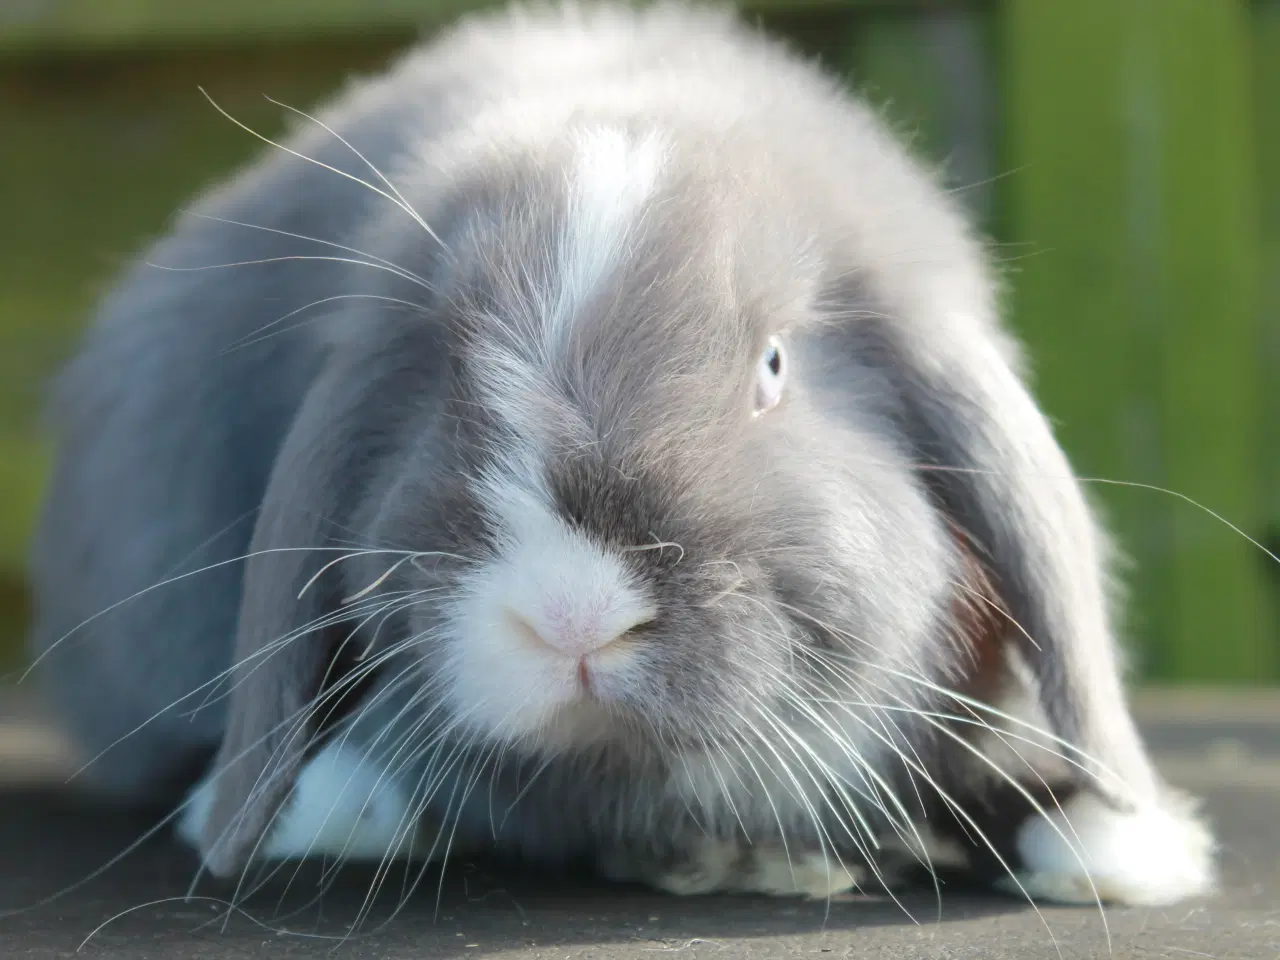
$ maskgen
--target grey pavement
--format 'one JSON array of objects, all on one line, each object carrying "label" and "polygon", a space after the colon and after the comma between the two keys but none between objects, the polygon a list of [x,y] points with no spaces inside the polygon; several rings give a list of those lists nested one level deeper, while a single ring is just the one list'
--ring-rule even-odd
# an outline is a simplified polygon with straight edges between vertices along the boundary
[{"label": "grey pavement", "polygon": [[0,958],[94,957],[127,960],[347,957],[392,960],[452,958],[686,960],[889,958],[893,960],[1000,960],[1004,958],[1238,958],[1280,960],[1280,693],[1212,694],[1189,692],[1139,696],[1136,710],[1162,767],[1173,781],[1201,795],[1223,841],[1224,890],[1212,899],[1168,909],[1108,909],[1104,918],[1096,908],[1034,910],[1023,902],[970,892],[926,890],[899,898],[850,897],[827,905],[740,898],[679,899],[577,879],[514,874],[481,864],[457,864],[442,880],[431,873],[397,913],[404,877],[393,873],[356,934],[349,933],[374,879],[370,871],[349,871],[330,883],[318,864],[287,873],[236,912],[227,911],[228,888],[201,884],[199,898],[184,900],[195,866],[192,856],[163,837],[154,838],[111,868],[87,879],[147,829],[146,820],[88,806],[57,789],[68,763],[58,743],[18,698],[0,696],[0,912]]}]

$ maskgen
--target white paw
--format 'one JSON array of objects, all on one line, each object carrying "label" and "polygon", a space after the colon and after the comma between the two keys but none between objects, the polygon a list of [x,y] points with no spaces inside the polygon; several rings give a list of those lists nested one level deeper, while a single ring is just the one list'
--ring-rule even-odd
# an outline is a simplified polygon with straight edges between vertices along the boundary
[{"label": "white paw", "polygon": [[672,871],[658,876],[652,881],[657,888],[682,896],[715,893],[760,894],[777,897],[801,897],[825,899],[856,887],[862,879],[860,872],[823,853],[793,851],[789,854],[782,846],[771,844],[745,848],[733,842],[706,840],[700,844],[695,858]]},{"label": "white paw", "polygon": [[[407,791],[364,757],[358,749],[335,742],[325,746],[301,771],[294,788],[253,859],[260,860],[284,860],[324,856],[353,860],[381,860],[387,857],[402,858],[426,854],[427,850],[411,811]],[[188,844],[197,848],[215,794],[212,782],[206,778],[190,794],[176,826],[177,835]]]},{"label": "white paw", "polygon": [[175,826],[175,833],[181,841],[194,848],[199,848],[200,842],[213,800],[213,788],[211,779],[207,777],[193,788],[182,805]]},{"label": "white paw", "polygon": [[823,853],[803,853],[788,857],[786,851],[779,848],[755,852],[750,859],[750,870],[743,876],[744,884],[739,888],[742,892],[781,897],[796,896],[824,900],[857,887],[862,879],[860,872]]},{"label": "white paw", "polygon": [[[1063,805],[1063,810],[1048,809],[1049,817],[1033,816],[1020,827],[1016,843],[1024,870],[1017,877],[1026,893],[1036,899],[1078,904],[1101,901],[1134,906],[1161,906],[1210,892],[1214,885],[1214,843],[1211,834],[1187,803],[1172,795],[1162,803],[1127,812],[1110,807],[1097,795],[1082,792]],[[1000,886],[1010,893],[1023,893],[1007,877]]]}]

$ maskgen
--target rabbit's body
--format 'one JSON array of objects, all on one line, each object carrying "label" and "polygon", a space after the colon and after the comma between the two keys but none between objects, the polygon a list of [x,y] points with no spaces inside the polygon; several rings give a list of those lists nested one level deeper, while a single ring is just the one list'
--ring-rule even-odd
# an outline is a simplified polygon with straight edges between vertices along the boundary
[{"label": "rabbit's body", "polygon": [[[395,788],[374,819],[394,852],[444,852],[421,825],[446,824],[448,844],[493,845],[542,861],[587,855],[608,871],[674,889],[830,893],[893,868],[889,846],[920,849],[924,816],[954,840],[970,832],[969,854],[1017,870],[1033,894],[1090,900],[1086,863],[1104,897],[1154,903],[1204,891],[1211,876],[1208,837],[1154,776],[1124,705],[1107,618],[1103,550],[1079,488],[1016,372],[1016,349],[1000,330],[983,250],[945,197],[865,109],[814,69],[720,14],[661,5],[641,14],[610,7],[517,12],[473,19],[363,84],[184,217],[112,295],[60,385],[55,419],[62,447],[35,555],[38,649],[52,696],[86,750],[110,749],[88,772],[100,788],[128,798],[173,803],[220,750],[183,830],[218,873],[239,870],[263,841],[267,855],[297,855],[329,783],[316,760],[284,803],[324,728],[312,705],[364,677],[321,756],[358,783]],[[1061,858],[1068,832],[1033,815],[1043,773],[1084,811],[1082,859]],[[963,705],[975,696],[1021,697],[1039,733]],[[1009,753],[1025,737],[1053,747],[1026,751],[1037,773]],[[1003,726],[1013,737],[976,736],[975,716]],[[330,822],[313,852],[344,853]],[[375,856],[376,832],[345,852]],[[83,621],[150,587],[61,641]]]}]

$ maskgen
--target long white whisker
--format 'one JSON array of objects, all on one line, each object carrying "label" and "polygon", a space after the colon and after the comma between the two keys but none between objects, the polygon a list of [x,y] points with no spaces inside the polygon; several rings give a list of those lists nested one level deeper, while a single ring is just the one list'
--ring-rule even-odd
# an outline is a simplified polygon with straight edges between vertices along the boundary
[{"label": "long white whisker", "polygon": [[[1111,936],[1104,906],[1081,851],[1082,842],[1067,818],[1048,783],[1027,763],[1028,767],[1053,798],[1055,807],[1063,816],[1063,820],[1075,838],[1075,843],[1050,819],[1046,810],[1019,781],[977,747],[945,725],[927,716],[921,716],[931,726],[966,750],[1010,785],[1068,846],[1088,881],[1101,917],[1106,935],[1109,953],[1111,949]],[[1010,873],[1011,879],[1021,887],[1014,875]]]},{"label": "long white whisker", "polygon": [[[1117,783],[1123,785],[1122,778],[1100,761],[1073,743],[1037,725],[943,686],[914,671],[907,671],[893,667],[885,663],[859,658],[853,658],[858,665],[887,673],[928,689],[947,698],[963,704],[979,712],[995,716],[1002,720],[1028,730],[1053,742],[1109,776]],[[865,642],[826,623],[798,608],[789,608],[835,635],[859,643]],[[829,664],[842,655],[834,651],[825,651],[824,656]],[[806,649],[806,654],[814,655],[813,649]]]},{"label": "long white whisker", "polygon": [[[253,660],[260,660],[259,665],[286,645],[299,639],[307,634],[343,622],[359,618],[365,611],[359,608],[351,611],[341,611],[320,618],[260,648],[154,713],[85,761],[67,779],[72,780],[118,745],[139,732],[161,715],[208,688],[209,692],[195,708],[184,715],[193,715],[217,700],[227,696],[238,684],[243,682],[243,678],[217,698],[212,698],[212,691],[219,684],[228,679],[239,669]],[[389,607],[396,607],[398,599],[387,603],[380,598],[369,605],[380,604],[373,615]]]},{"label": "long white whisker", "polygon": [[[420,216],[402,199],[358,177],[276,142],[256,131],[230,114],[215,101],[203,87],[198,87],[199,91],[218,112],[235,125],[261,141],[299,159],[303,160],[360,185],[383,197],[405,212],[447,251],[447,248]],[[315,121],[350,149],[385,181],[386,179],[368,160],[346,141],[324,125]],[[302,112],[289,107],[284,107],[305,116]]]},{"label": "long white whisker", "polygon": [[264,342],[270,338],[304,326],[310,321],[302,321],[277,330],[272,330],[291,318],[308,310],[329,303],[352,300],[368,300],[398,305],[417,310],[421,309],[421,305],[401,298],[369,293],[354,293],[333,295],[315,300],[296,308],[255,330],[254,334],[241,338],[219,352],[218,356],[225,356],[233,352]]},{"label": "long white whisker", "polygon": [[[31,672],[58,646],[68,638],[97,620],[122,606],[163,587],[237,563],[241,563],[262,555],[289,552],[337,552],[351,554],[350,548],[338,547],[281,547],[263,549],[213,563],[192,571],[166,578],[140,590],[100,610],[69,630],[32,661],[20,677],[20,682],[25,682]],[[392,554],[414,553],[415,551],[389,549],[381,552]]]},{"label": "long white whisker", "polygon": [[[413,218],[420,227],[448,253],[449,249],[445,243],[408,202],[400,192],[378,167],[353,145],[329,126],[320,120],[299,109],[277,101],[268,96],[268,101],[310,121],[331,135],[346,147],[368,167],[386,186],[394,194],[394,198],[387,196]],[[346,175],[357,182],[375,189],[365,181]]]},{"label": "long white whisker", "polygon": [[233,226],[262,231],[267,233],[318,244],[355,255],[401,272],[406,278],[417,282],[424,288],[430,290],[435,289],[425,278],[392,261],[363,250],[332,241],[258,224],[219,217],[189,209],[185,215]]},{"label": "long white whisker", "polygon": [[350,264],[392,274],[424,288],[429,292],[434,292],[433,288],[396,267],[387,266],[383,264],[352,258],[318,255],[291,254],[234,261],[227,261],[196,266],[177,266],[146,261],[146,265],[154,269],[177,273],[199,272],[289,262],[329,262]]},{"label": "long white whisker", "polygon": [[[864,824],[857,806],[842,788],[843,779],[804,742],[791,728],[753,697],[756,709],[775,730],[791,742],[791,749],[805,773],[820,790],[824,785],[841,791],[841,795],[848,809]],[[837,814],[836,818],[864,858],[866,864],[882,887],[908,918],[915,922],[914,918],[892,891],[892,886],[881,872],[871,848],[879,848],[879,842],[868,826],[864,826],[867,836],[865,841],[849,828],[848,824]],[[835,845],[817,813],[806,800],[805,804],[824,843],[830,845],[832,855],[839,861]],[[801,747],[824,775],[822,779],[815,777],[796,747]]]}]

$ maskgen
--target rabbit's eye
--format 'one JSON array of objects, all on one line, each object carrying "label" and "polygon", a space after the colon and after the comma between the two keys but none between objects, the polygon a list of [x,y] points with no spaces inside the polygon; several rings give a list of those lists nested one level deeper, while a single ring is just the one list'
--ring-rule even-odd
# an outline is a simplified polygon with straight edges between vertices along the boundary
[{"label": "rabbit's eye", "polygon": [[776,406],[781,398],[787,371],[786,357],[781,340],[772,336],[757,365],[755,406],[754,414],[758,416]]}]

